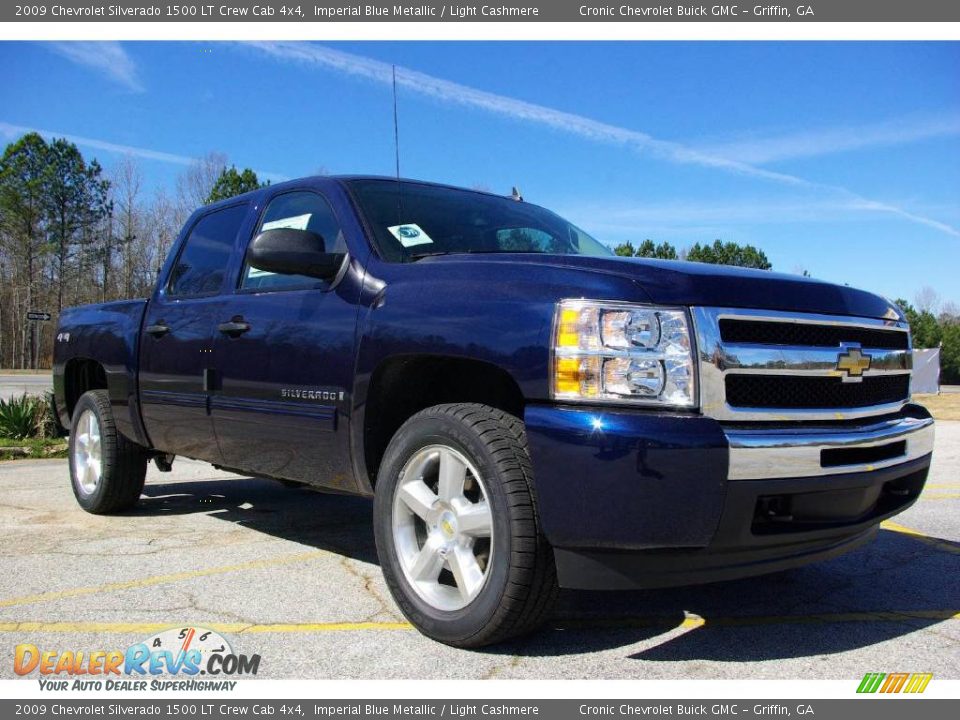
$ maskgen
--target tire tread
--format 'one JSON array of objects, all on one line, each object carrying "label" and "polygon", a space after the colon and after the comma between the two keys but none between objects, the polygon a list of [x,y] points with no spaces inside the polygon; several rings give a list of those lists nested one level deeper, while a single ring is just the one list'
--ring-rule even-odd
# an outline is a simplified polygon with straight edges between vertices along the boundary
[{"label": "tire tread", "polygon": [[512,539],[511,560],[508,577],[498,608],[488,623],[476,634],[452,644],[459,647],[472,648],[495,644],[533,631],[548,619],[559,591],[552,549],[543,534],[537,509],[533,470],[529,455],[525,427],[521,419],[505,411],[477,403],[452,403],[430,407],[412,416],[408,421],[444,416],[457,421],[478,435],[491,452],[510,508]]},{"label": "tire tread", "polygon": [[85,398],[94,406],[100,426],[102,459],[101,480],[102,487],[99,493],[87,499],[86,503],[77,497],[86,511],[96,514],[113,514],[127,509],[136,504],[144,487],[148,457],[146,450],[141,446],[129,440],[117,429],[107,390],[90,390],[82,396],[78,407]]}]

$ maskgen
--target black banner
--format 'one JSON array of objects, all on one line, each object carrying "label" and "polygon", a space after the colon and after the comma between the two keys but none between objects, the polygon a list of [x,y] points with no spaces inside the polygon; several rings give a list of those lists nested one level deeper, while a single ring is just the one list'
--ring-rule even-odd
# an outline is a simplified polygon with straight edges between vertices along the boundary
[{"label": "black banner", "polygon": [[31,1],[0,6],[0,22],[120,22],[124,21],[189,22],[496,22],[895,22],[960,22],[960,3],[937,0],[810,0],[779,3],[710,3],[633,0],[624,3],[589,0],[492,0],[488,2],[445,3],[429,0],[397,2],[342,0],[320,0],[304,3],[293,0],[235,0],[210,4],[187,2],[170,4],[140,0],[114,0],[107,2],[92,0]]}]

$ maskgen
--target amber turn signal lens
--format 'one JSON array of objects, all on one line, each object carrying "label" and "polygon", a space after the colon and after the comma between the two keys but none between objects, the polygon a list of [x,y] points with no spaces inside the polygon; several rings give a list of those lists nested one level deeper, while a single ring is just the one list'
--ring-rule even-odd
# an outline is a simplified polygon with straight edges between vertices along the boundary
[{"label": "amber turn signal lens", "polygon": [[571,308],[564,308],[561,312],[557,335],[557,345],[561,347],[576,347],[580,345],[579,330],[580,314],[579,310]]},{"label": "amber turn signal lens", "polygon": [[555,388],[558,393],[579,393],[580,389],[580,358],[570,357],[572,358],[557,358],[556,363],[556,367]]}]

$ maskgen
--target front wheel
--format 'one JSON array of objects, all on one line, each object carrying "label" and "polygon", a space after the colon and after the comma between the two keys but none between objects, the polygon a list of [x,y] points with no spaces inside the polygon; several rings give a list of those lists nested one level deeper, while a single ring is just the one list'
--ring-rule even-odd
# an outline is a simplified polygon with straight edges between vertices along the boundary
[{"label": "front wheel", "polygon": [[82,395],[74,408],[68,450],[73,492],[82,509],[95,514],[110,514],[124,510],[134,505],[139,498],[144,485],[148,458],[145,449],[124,437],[116,428],[108,393],[104,390],[91,390]]},{"label": "front wheel", "polygon": [[558,590],[551,549],[540,531],[523,423],[511,415],[478,403],[434,406],[413,416],[398,431],[389,444],[378,475],[374,509],[378,556],[390,591],[406,617],[425,635],[455,647],[481,647],[534,630],[548,615]]}]

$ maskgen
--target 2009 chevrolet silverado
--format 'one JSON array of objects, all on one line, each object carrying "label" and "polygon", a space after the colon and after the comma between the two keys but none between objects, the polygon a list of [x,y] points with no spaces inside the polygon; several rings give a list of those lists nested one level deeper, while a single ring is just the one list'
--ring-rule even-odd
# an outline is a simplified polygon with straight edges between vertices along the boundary
[{"label": "2009 chevrolet silverado", "polygon": [[177,454],[236,471],[374,497],[375,538],[384,576],[403,613],[426,635],[455,646],[482,646],[531,630],[547,615],[558,587],[618,589],[711,581],[779,570],[845,552],[873,538],[880,521],[912,505],[923,488],[931,458],[934,421],[910,399],[911,341],[905,317],[894,305],[874,294],[799,277],[692,263],[619,258],[577,227],[545,209],[519,200],[434,184],[369,177],[317,177],[276,185],[202,208],[189,219],[167,260],[151,298],[75,308],[61,314],[54,364],[55,399],[62,422],[70,429],[70,471],[75,498],[90,513],[116,513],[138,502],[149,460],[166,470]]}]

